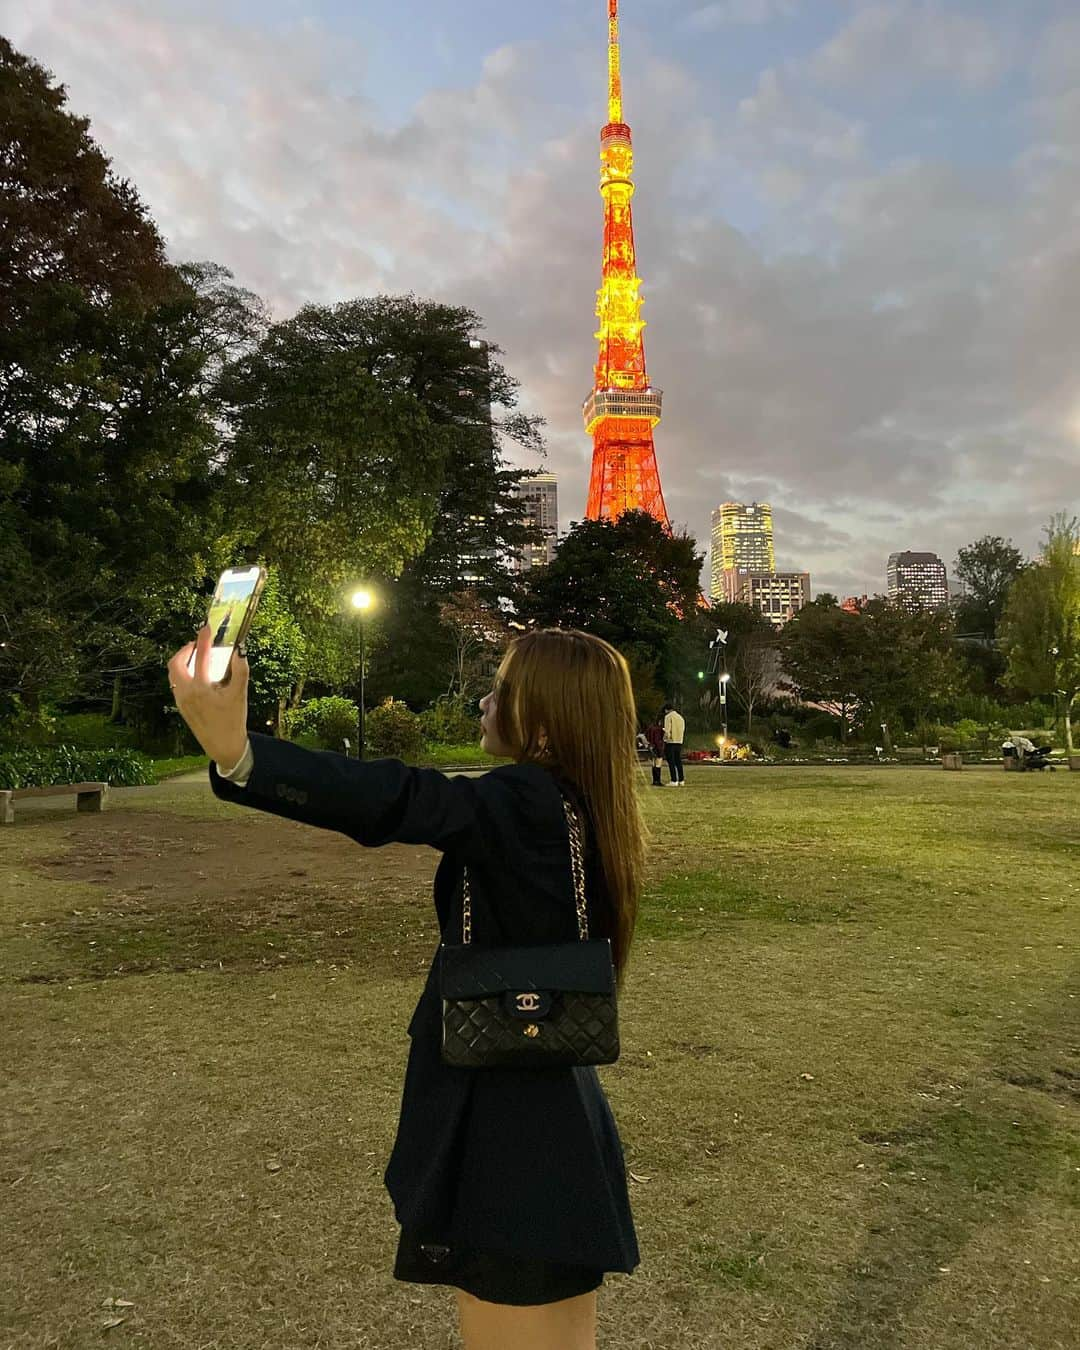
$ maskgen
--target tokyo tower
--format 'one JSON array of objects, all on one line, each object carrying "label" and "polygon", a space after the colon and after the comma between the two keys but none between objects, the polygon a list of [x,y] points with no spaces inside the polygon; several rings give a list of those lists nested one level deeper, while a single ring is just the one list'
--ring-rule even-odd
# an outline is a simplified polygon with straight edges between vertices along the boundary
[{"label": "tokyo tower", "polygon": [[631,128],[623,121],[618,0],[609,0],[609,119],[601,134],[601,193],[604,203],[604,239],[602,280],[597,303],[599,353],[593,389],[583,406],[585,427],[594,444],[586,517],[615,519],[627,510],[638,509],[648,512],[670,529],[655,456],[653,429],[661,418],[662,393],[647,378],[644,353],[641,284],[637,272],[631,203],[634,191]]}]

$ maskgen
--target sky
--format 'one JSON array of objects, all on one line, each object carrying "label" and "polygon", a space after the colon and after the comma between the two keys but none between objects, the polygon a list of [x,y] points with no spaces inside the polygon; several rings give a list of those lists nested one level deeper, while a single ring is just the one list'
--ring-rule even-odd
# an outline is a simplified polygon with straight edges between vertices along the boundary
[{"label": "sky", "polygon": [[[649,379],[665,393],[655,446],[670,517],[707,547],[711,509],[726,499],[772,503],[778,568],[811,572],[813,590],[845,596],[884,591],[887,554],[904,549],[938,552],[951,572],[958,548],[986,534],[1002,535],[1034,555],[1053,512],[1080,513],[1080,7],[1067,0],[622,0],[624,110],[636,147],[635,224]],[[606,116],[606,0],[161,0],[0,0],[0,32],[52,71],[120,173],[135,182],[177,260],[214,259],[285,319],[302,304],[405,291],[474,308],[522,387],[522,406],[547,418],[547,459],[515,461],[558,473],[562,528],[583,517],[591,452],[579,409],[592,384],[601,247],[598,135]]]}]

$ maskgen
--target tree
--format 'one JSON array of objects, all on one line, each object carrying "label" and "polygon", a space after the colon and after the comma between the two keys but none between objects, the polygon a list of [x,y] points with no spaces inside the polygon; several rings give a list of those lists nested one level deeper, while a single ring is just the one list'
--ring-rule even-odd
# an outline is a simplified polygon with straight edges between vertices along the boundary
[{"label": "tree", "polygon": [[509,637],[509,627],[501,612],[484,603],[476,589],[472,588],[453,595],[439,606],[439,618],[443,628],[450,636],[454,647],[454,661],[446,694],[449,699],[465,702],[487,678],[490,666]]},{"label": "tree", "polygon": [[961,670],[954,646],[952,621],[947,612],[923,608],[913,610],[885,599],[873,599],[859,612],[857,629],[860,660],[859,684],[854,691],[859,702],[864,726],[872,729],[881,723],[929,721],[933,712],[954,702],[962,685]]},{"label": "tree", "polygon": [[1033,695],[1048,695],[1062,699],[1067,749],[1073,754],[1072,710],[1080,696],[1080,522],[1060,514],[1053,517],[1046,531],[1047,540],[1041,557],[1017,577],[1008,594],[1002,621],[1002,642],[1008,661],[1006,679],[1012,686]]},{"label": "tree", "polygon": [[755,707],[776,690],[780,677],[780,671],[777,634],[771,630],[750,634],[737,644],[727,665],[732,677],[728,687],[735,701],[742,709],[745,715],[747,736],[751,733]]},{"label": "tree", "polygon": [[853,614],[820,598],[797,614],[786,626],[781,639],[784,666],[804,700],[824,706],[840,719],[842,740],[854,719],[875,736],[878,726],[927,721],[931,712],[954,703],[962,685],[961,668],[955,649],[951,619],[946,612],[927,609],[911,609],[877,597]]},{"label": "tree", "polygon": [[373,692],[408,697],[407,684],[426,702],[445,689],[452,643],[439,626],[438,604],[470,582],[487,598],[509,588],[503,555],[525,537],[519,509],[501,460],[503,438],[538,449],[540,421],[515,412],[518,385],[498,360],[499,349],[476,338],[481,321],[471,311],[407,297],[383,297],[332,306],[307,306],[293,319],[272,327],[259,348],[225,370],[220,386],[228,405],[224,461],[236,512],[251,550],[279,567],[288,601],[308,640],[306,678],[329,684],[339,669],[336,640],[345,591],[361,576],[382,584],[386,601],[379,615],[383,642],[372,663]]},{"label": "tree", "polygon": [[249,634],[247,645],[251,674],[249,690],[250,717],[262,728],[264,723],[271,722],[275,736],[280,734],[288,696],[298,680],[305,664],[306,644],[300,625],[284,603],[279,577],[274,569],[269,569],[268,576]]},{"label": "tree", "polygon": [[805,607],[785,625],[780,641],[783,666],[804,701],[827,707],[839,720],[841,742],[846,741],[853,712],[858,706],[864,671],[864,647],[860,640],[861,616],[845,611],[836,603],[828,604],[823,596]]},{"label": "tree", "polygon": [[[737,673],[742,674],[748,665],[738,659],[742,645],[773,639],[774,631],[757,606],[715,600],[711,605],[697,607],[682,617],[669,649],[670,686],[676,699],[686,700],[686,690],[697,690],[705,728],[710,730],[715,715],[720,712],[719,677],[725,673],[732,675],[727,691],[735,695],[733,702],[745,707],[739,692],[731,687]],[[724,634],[723,640],[718,640],[718,633]]]},{"label": "tree", "polygon": [[[42,66],[18,52],[0,36],[0,248],[0,368],[10,368],[13,348],[32,357],[36,349],[51,362],[58,334],[71,334],[88,297],[103,307],[122,296],[141,300],[158,297],[172,285],[163,242],[132,185],[114,175],[109,161],[89,136],[89,120],[66,112],[66,92]],[[0,391],[0,420],[13,415],[4,386]]]},{"label": "tree", "polygon": [[65,111],[65,93],[44,70],[0,40],[0,167],[5,187],[0,196],[0,548],[4,571],[0,623],[10,635],[0,653],[0,697],[37,707],[43,699],[76,698],[120,706],[118,680],[136,674],[164,687],[161,656],[185,627],[210,566],[220,562],[210,471],[215,426],[205,398],[207,316],[194,280],[166,263],[163,243],[133,187],[116,177],[88,133],[88,122]]},{"label": "tree", "polygon": [[1011,543],[997,536],[984,536],[968,546],[960,549],[954,568],[955,576],[965,583],[968,592],[957,605],[957,628],[964,633],[981,633],[990,638],[996,636],[1009,588],[1026,566],[1024,556]]},{"label": "tree", "polygon": [[557,547],[554,561],[528,576],[528,587],[520,609],[525,621],[537,625],[582,629],[603,638],[633,658],[642,672],[653,662],[656,680],[664,687],[673,687],[672,644],[683,617],[695,611],[699,598],[699,577],[703,556],[690,536],[669,534],[656,519],[644,511],[630,511],[616,520],[586,520],[575,526]]}]

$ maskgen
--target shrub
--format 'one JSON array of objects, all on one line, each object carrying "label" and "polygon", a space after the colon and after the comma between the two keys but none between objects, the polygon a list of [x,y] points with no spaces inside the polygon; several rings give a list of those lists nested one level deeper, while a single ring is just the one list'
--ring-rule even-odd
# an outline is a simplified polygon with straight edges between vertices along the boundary
[{"label": "shrub", "polygon": [[803,725],[797,730],[796,739],[802,746],[813,746],[820,742],[839,743],[839,723],[837,717],[824,713],[816,713],[807,719]]},{"label": "shrub", "polygon": [[367,753],[375,756],[399,758],[414,763],[422,755],[423,737],[420,718],[409,709],[405,703],[388,698],[384,703],[371,711],[366,718],[366,729]]},{"label": "shrub", "polygon": [[981,738],[983,730],[975,720],[968,718],[962,718],[957,723],[955,729],[957,737],[967,747],[974,746]]},{"label": "shrub", "polygon": [[36,713],[27,709],[18,695],[14,695],[7,703],[0,724],[0,746],[11,747],[39,746],[48,744],[55,738],[56,720],[53,708],[44,707]]},{"label": "shrub", "polygon": [[60,715],[56,718],[55,739],[60,743],[87,749],[97,749],[101,750],[134,747],[135,733],[132,727],[112,722],[102,713],[76,713]]},{"label": "shrub", "polygon": [[420,714],[420,725],[425,740],[442,745],[473,745],[479,742],[479,718],[471,709],[476,706],[459,698],[444,698],[436,701],[431,708]]},{"label": "shrub", "polygon": [[943,738],[944,730],[939,724],[921,719],[916,722],[912,731],[909,735],[898,729],[894,734],[894,742],[907,745],[924,747],[939,746]]},{"label": "shrub", "polygon": [[284,730],[287,736],[304,744],[341,751],[345,737],[354,745],[357,739],[359,710],[356,702],[341,696],[327,696],[308,700],[299,707],[286,713]]},{"label": "shrub", "polygon": [[100,781],[119,786],[149,785],[156,781],[151,759],[139,752],[127,749],[92,751],[65,744],[53,747],[44,747],[0,752],[0,788],[18,788],[90,781]]}]

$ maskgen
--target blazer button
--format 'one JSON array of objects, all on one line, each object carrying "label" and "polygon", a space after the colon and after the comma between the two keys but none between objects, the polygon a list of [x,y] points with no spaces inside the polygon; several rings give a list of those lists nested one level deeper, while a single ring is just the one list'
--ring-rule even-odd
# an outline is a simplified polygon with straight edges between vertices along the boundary
[{"label": "blazer button", "polygon": [[283,784],[280,783],[276,785],[276,793],[279,798],[285,799],[287,796],[287,787]]},{"label": "blazer button", "polygon": [[308,799],[308,793],[304,790],[300,790],[296,793],[296,797],[295,799],[297,804],[302,806],[306,804]]}]

